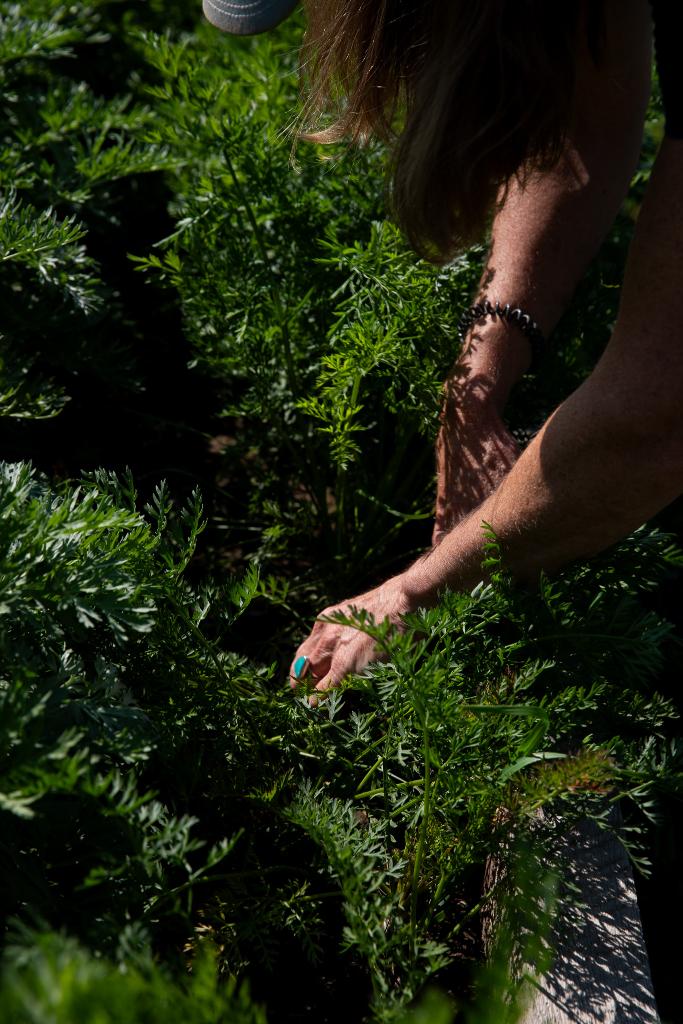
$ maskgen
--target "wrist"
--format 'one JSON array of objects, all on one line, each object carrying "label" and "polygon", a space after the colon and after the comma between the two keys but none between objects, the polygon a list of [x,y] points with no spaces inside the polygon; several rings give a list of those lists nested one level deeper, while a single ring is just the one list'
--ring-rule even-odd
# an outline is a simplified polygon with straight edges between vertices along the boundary
[{"label": "wrist", "polygon": [[456,371],[463,385],[472,382],[471,392],[473,396],[495,406],[498,412],[502,413],[513,387],[527,371],[531,363],[531,349],[528,341],[514,325],[499,319],[483,321],[472,326],[465,337],[463,348],[456,364]]},{"label": "wrist", "polygon": [[432,573],[433,565],[430,558],[431,552],[426,552],[402,574],[402,589],[409,608],[414,611],[419,608],[433,608],[438,602],[439,590],[444,588],[434,578]]},{"label": "wrist", "polygon": [[485,552],[484,535],[482,531],[482,519],[479,513],[468,516],[449,531],[439,543],[421,556],[402,574],[402,588],[411,609],[434,607],[445,590],[469,592],[488,575],[482,564]]},{"label": "wrist", "polygon": [[536,368],[544,353],[546,342],[543,334],[538,324],[526,310],[519,306],[509,303],[493,302],[486,297],[463,312],[460,321],[460,339],[463,344],[467,334],[473,326],[491,317],[494,321],[499,320],[506,324],[512,324],[528,341],[531,354],[531,371]]}]

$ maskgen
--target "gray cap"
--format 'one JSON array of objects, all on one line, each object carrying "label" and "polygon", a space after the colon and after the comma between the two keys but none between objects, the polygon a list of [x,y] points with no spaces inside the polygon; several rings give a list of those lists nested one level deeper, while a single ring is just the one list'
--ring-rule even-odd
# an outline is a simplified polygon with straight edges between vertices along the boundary
[{"label": "gray cap", "polygon": [[243,35],[261,33],[273,28],[289,14],[297,6],[298,0],[203,0],[203,10],[206,17],[213,25],[226,32]]}]

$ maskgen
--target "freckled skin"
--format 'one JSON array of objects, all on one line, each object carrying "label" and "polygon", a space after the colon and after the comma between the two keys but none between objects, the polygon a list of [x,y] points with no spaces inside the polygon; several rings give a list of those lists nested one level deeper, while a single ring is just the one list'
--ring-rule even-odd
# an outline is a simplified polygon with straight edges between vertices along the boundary
[{"label": "freckled skin", "polygon": [[[552,572],[573,559],[593,555],[626,535],[683,492],[683,328],[677,312],[683,270],[683,141],[666,138],[658,154],[629,253],[617,322],[610,342],[591,376],[555,411],[521,456],[501,417],[511,388],[528,366],[529,348],[523,336],[508,324],[492,321],[476,325],[445,385],[445,401],[437,447],[437,495],[434,546],[405,571],[374,590],[338,605],[362,607],[375,616],[399,624],[402,612],[434,604],[441,588],[470,589],[481,577],[484,521],[496,531],[506,566],[520,579],[534,581],[541,569]],[[648,93],[651,58],[647,3],[607,1],[607,56],[597,69],[583,53],[578,69],[577,112],[564,157],[555,169],[511,187],[494,221],[492,245],[479,296],[516,304],[530,311],[547,336],[555,324],[618,210],[637,160]],[[368,638],[346,627],[318,623],[296,653],[309,655],[318,690],[325,690],[378,656]]]},{"label": "freckled skin", "polygon": [[[650,86],[651,50],[647,5],[635,0],[620,5],[613,0],[605,6],[609,21],[603,64],[596,69],[586,48],[581,52],[577,74],[577,112],[565,154],[554,169],[531,178],[524,189],[514,180],[493,224],[491,247],[477,297],[514,303],[531,312],[547,338],[565,309],[578,282],[613,221],[637,165]],[[510,391],[529,366],[530,348],[518,329],[500,320],[480,320],[465,340],[464,348],[445,385],[447,400],[437,444],[437,492],[434,543],[485,499],[505,477],[520,452],[501,419]]]}]

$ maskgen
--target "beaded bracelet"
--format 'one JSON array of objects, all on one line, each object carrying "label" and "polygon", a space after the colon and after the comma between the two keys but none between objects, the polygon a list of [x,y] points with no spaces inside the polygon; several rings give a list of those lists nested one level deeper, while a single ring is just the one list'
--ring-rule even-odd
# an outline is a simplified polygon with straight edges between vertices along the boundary
[{"label": "beaded bracelet", "polygon": [[518,326],[529,342],[531,347],[532,359],[531,366],[528,372],[533,374],[547,345],[543,334],[535,321],[519,307],[513,307],[509,304],[502,306],[499,301],[493,304],[488,299],[469,308],[461,317],[458,327],[459,336],[462,343],[469,328],[478,320],[490,314],[495,320],[496,316]]}]

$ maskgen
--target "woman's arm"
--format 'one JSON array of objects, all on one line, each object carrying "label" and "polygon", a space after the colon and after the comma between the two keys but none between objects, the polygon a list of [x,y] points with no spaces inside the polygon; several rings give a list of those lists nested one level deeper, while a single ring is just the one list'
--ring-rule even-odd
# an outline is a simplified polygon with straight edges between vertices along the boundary
[{"label": "woman's arm", "polygon": [[[651,35],[649,5],[642,0],[608,0],[605,6],[606,38],[601,64],[596,67],[584,41],[578,60],[576,114],[565,154],[553,169],[533,176],[523,187],[515,180],[494,220],[490,250],[478,295],[520,306],[529,311],[547,335],[551,332],[569,300],[578,281],[609,228],[624,197],[639,154],[644,114],[650,89]],[[478,323],[467,336],[463,350],[445,385],[445,399],[437,448],[437,506],[433,541],[438,544],[443,535],[490,494],[516,461],[519,449],[500,419],[511,389],[529,366],[529,345],[516,327],[491,319]]]},{"label": "woman's arm", "polygon": [[[492,495],[477,510],[406,571],[369,592],[321,613],[364,608],[378,621],[386,619],[399,625],[403,613],[435,603],[442,588],[469,589],[480,579],[484,540],[481,522],[489,523],[497,534],[505,566],[521,580],[534,580],[541,570],[553,571],[574,558],[592,555],[628,533],[683,492],[683,329],[678,302],[683,281],[683,140],[665,139],[657,158],[629,255],[619,315],[612,339],[592,375],[556,411]],[[360,670],[378,655],[369,636],[355,629],[318,621],[296,654],[307,656],[306,669],[321,692],[337,684],[347,673]]]},{"label": "woman's arm", "polygon": [[467,588],[480,578],[483,542],[481,523],[489,522],[500,540],[505,565],[520,579],[534,579],[541,569],[553,571],[574,558],[592,555],[633,530],[683,492],[683,328],[678,308],[683,276],[683,140],[665,139],[657,158],[630,251],[618,320],[612,339],[591,377],[559,407],[490,498],[402,576],[409,606],[433,603],[441,587]]}]

